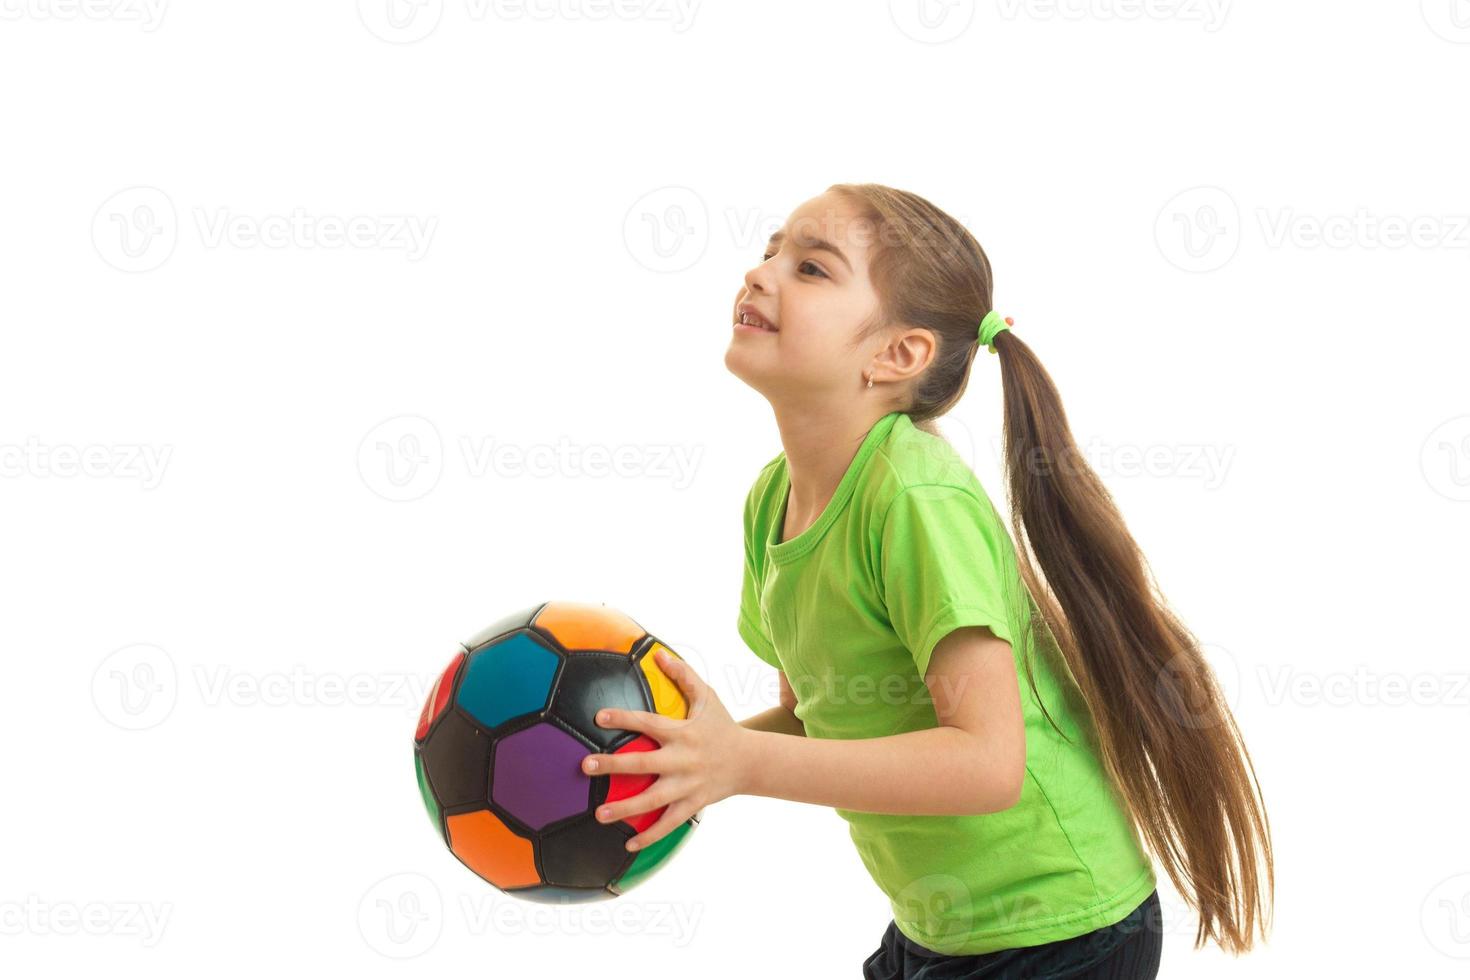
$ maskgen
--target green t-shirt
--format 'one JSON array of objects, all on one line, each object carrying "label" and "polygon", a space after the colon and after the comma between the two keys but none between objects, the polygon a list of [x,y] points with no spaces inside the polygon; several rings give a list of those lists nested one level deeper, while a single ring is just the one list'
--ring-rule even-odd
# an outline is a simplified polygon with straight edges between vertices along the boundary
[{"label": "green t-shirt", "polygon": [[[789,487],[784,451],[762,469],[745,502],[745,572],[737,631],[758,657],[787,673],[808,738],[871,738],[934,727],[939,723],[923,676],[936,643],[958,626],[983,625],[1013,645],[1026,734],[1026,776],[1018,805],[996,813],[958,816],[881,814],[837,808],[870,875],[889,898],[899,931],[923,947],[954,956],[1060,941],[1115,923],[1139,905],[1157,885],[1152,866],[1100,760],[1090,713],[1019,575],[1011,537],[973,472],[947,441],[916,428],[907,414],[893,411],[873,424],[818,521],[793,539],[780,542]],[[1044,716],[1021,664],[1030,647],[1036,686],[1046,710],[1072,741],[1069,745]]]}]

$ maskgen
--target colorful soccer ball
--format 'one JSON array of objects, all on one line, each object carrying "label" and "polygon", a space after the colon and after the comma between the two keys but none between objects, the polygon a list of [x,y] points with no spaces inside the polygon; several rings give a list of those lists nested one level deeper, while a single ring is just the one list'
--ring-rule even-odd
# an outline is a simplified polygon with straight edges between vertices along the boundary
[{"label": "colorful soccer ball", "polygon": [[464,643],[430,690],[415,732],[414,757],[419,791],[435,828],[455,856],[474,873],[508,894],[542,903],[584,902],[613,898],[649,877],[681,847],[702,814],[698,812],[657,842],[631,853],[625,842],[657,821],[664,807],[607,824],[595,820],[595,808],[606,801],[636,796],[657,780],[657,775],[586,775],[580,765],[586,754],[650,751],[659,744],[641,733],[599,726],[594,719],[599,708],[620,708],[655,712],[678,719],[688,715],[684,696],[653,659],[657,648],[678,655],[621,612],[602,606],[554,601],[505,617]]}]

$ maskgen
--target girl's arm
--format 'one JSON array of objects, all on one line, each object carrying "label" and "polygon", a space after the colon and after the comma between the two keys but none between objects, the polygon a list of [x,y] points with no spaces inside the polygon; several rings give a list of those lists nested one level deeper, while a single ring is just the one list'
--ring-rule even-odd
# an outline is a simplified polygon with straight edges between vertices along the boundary
[{"label": "girl's arm", "polygon": [[869,739],[821,739],[746,728],[732,719],[714,692],[686,663],[659,651],[656,661],[690,700],[690,717],[676,720],[656,713],[609,709],[598,712],[598,724],[643,732],[661,745],[654,751],[588,755],[583,766],[588,774],[653,773],[660,777],[639,795],[598,807],[597,820],[609,822],[665,807],[659,819],[628,842],[631,851],[657,841],[705,806],[740,792],[859,811],[923,815],[988,813],[1008,808],[1019,801],[1025,774],[1025,740],[1017,674],[1010,645],[983,627],[964,627],[951,632],[935,646],[925,676],[939,724],[934,728]]},{"label": "girl's arm", "polygon": [[1004,810],[1019,801],[1025,771],[1025,744],[1017,675],[1010,645],[983,627],[965,627],[949,633],[934,649],[924,678],[934,703],[938,727],[869,739],[795,739],[768,732],[747,732],[741,792],[867,812],[913,814],[974,814]]},{"label": "girl's arm", "polygon": [[778,706],[739,722],[741,726],[750,730],[798,736],[805,736],[804,723],[793,713],[798,703],[784,671],[778,671],[780,687],[780,702]]}]

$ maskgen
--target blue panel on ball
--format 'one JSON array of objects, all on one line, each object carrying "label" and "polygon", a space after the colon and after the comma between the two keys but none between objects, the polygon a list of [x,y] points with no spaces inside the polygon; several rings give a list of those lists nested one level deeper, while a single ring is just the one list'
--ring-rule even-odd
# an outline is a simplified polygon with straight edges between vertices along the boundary
[{"label": "blue panel on ball", "polygon": [[493,728],[514,717],[537,711],[545,706],[558,663],[558,655],[528,633],[517,633],[468,657],[457,696],[458,705],[484,728]]}]

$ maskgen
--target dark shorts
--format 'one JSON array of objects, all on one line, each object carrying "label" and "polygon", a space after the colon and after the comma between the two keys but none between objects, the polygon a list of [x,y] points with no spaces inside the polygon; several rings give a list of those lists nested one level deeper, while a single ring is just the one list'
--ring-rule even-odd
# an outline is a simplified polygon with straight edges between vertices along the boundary
[{"label": "dark shorts", "polygon": [[1158,896],[1155,890],[1132,912],[1117,923],[1068,939],[1039,945],[971,955],[945,956],[914,943],[890,921],[878,949],[863,963],[863,980],[1044,980],[1153,980],[1157,975],[1161,958],[1162,926]]}]

